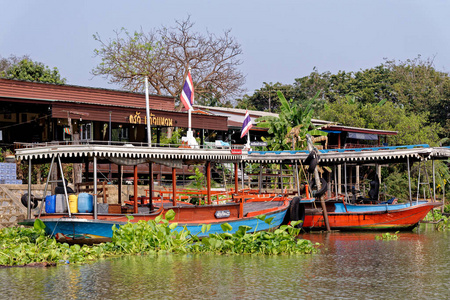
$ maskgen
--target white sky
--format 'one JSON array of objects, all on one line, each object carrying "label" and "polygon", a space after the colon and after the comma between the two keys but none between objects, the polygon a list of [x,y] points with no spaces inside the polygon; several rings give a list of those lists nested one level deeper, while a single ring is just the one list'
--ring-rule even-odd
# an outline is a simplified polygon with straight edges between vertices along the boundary
[{"label": "white sky", "polygon": [[313,1],[295,0],[291,1],[239,0],[192,0],[188,1],[170,0],[130,0],[126,1],[82,0],[77,1],[33,0],[0,0],[0,57],[29,55],[33,60],[43,63],[51,68],[57,67],[68,84],[116,89],[101,77],[92,78],[90,72],[100,61],[93,56],[93,50],[101,45],[91,37],[97,31],[104,40],[114,37],[113,30],[124,27],[130,31],[143,29],[147,31],[162,25],[171,26],[190,15],[197,31],[204,32],[208,30],[221,36],[224,29],[232,29],[232,34],[242,46],[243,52],[241,70],[246,76],[246,89],[249,94],[263,86],[263,82],[290,84],[296,79],[310,74],[315,66],[319,72],[355,71],[376,66],[383,62],[383,58],[401,60],[412,59],[420,55],[425,59],[435,57],[434,62],[436,69],[447,72],[450,66],[450,1],[416,0],[341,0]]}]

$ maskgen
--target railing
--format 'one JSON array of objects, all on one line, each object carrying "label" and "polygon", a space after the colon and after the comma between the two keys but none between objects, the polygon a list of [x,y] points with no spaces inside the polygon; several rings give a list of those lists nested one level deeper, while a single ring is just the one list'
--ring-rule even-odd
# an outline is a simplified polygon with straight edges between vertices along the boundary
[{"label": "railing", "polygon": [[[120,146],[129,147],[149,147],[148,143],[144,142],[128,142],[108,141],[86,140],[80,140],[76,141],[63,141],[41,142],[30,143],[14,142],[14,149],[31,148],[43,147],[60,146],[68,146],[91,145]],[[206,142],[204,145],[200,145],[190,146],[186,143],[176,144],[170,144],[152,143],[150,147],[173,148],[183,148],[206,149],[204,150],[213,149],[244,149],[245,145],[239,144],[235,144],[231,145],[227,143]]]}]

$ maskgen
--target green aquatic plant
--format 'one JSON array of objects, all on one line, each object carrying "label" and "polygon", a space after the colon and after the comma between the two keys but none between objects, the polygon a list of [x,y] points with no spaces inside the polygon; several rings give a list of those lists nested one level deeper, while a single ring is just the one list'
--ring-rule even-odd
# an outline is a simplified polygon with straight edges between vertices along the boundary
[{"label": "green aquatic plant", "polygon": [[[178,224],[169,222],[174,220],[175,214],[174,210],[169,210],[164,216],[160,215],[155,220],[134,222],[130,222],[134,217],[128,216],[129,221],[125,224],[118,227],[113,226],[113,236],[110,242],[92,246],[69,245],[65,243],[59,243],[52,237],[45,235],[45,224],[39,219],[35,221],[33,228],[12,227],[0,230],[0,265],[9,266],[21,266],[36,263],[48,264],[85,263],[103,258],[124,255],[172,253],[186,254],[191,253],[238,254],[249,254],[276,255],[317,253],[319,245],[297,237],[301,230],[294,227],[301,221],[292,222],[288,225],[283,225],[273,231],[264,231],[256,232],[258,227],[240,226],[235,234],[230,233],[233,229],[231,225],[227,223],[221,225],[223,233],[209,234],[209,236],[201,239],[196,235],[192,235],[185,227],[179,231],[175,230]],[[207,233],[211,229],[211,224],[206,224],[202,226],[202,233]],[[273,219],[262,216],[257,218],[262,222],[271,223]]]},{"label": "green aquatic plant", "polygon": [[[273,231],[264,231],[256,232],[256,227],[253,232],[249,226],[239,226],[239,229],[233,234],[229,233],[232,229],[231,225],[227,223],[221,225],[224,232],[220,233],[211,234],[207,237],[198,240],[195,244],[191,245],[192,252],[205,252],[221,254],[254,254],[271,255],[294,254],[306,254],[318,252],[318,248],[319,244],[313,244],[311,241],[297,238],[301,230],[294,227],[302,221],[294,221],[289,225],[283,225]],[[268,223],[272,222],[272,218],[265,219],[265,216],[261,216],[260,219]],[[209,230],[208,225],[203,229]]]},{"label": "green aquatic plant", "polygon": [[168,223],[174,219],[175,213],[172,209],[166,213],[164,218],[160,215],[153,220],[147,221],[142,220],[135,223],[130,222],[117,228],[114,224],[113,229],[113,236],[111,242],[106,245],[108,250],[116,253],[137,254],[162,252],[187,252],[187,245],[190,241],[189,237],[190,233],[186,228],[179,232],[174,229],[179,225],[176,223]]},{"label": "green aquatic plant", "polygon": [[390,233],[382,233],[382,235],[381,236],[377,235],[375,237],[376,240],[398,240],[399,236],[398,235],[399,231],[396,232],[392,234]]},{"label": "green aquatic plant", "polygon": [[76,245],[70,246],[65,243],[58,243],[55,239],[45,235],[45,226],[41,220],[36,220],[33,228],[29,228],[13,227],[0,230],[0,265],[14,266],[25,265],[33,263],[47,263],[51,264],[62,263],[83,263],[103,257],[105,254],[102,247],[93,247]]}]

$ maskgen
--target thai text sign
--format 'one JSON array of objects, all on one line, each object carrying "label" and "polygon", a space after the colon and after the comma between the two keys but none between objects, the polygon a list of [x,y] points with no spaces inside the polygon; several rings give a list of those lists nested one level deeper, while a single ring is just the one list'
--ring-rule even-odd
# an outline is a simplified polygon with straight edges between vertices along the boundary
[{"label": "thai text sign", "polygon": [[[157,117],[153,114],[151,112],[150,117],[150,123],[151,125],[162,126],[169,126],[169,127],[173,126],[173,119],[164,117]],[[132,124],[147,124],[147,118],[144,116],[140,117],[140,112],[136,112],[135,115],[130,115],[129,118],[129,122]]]}]

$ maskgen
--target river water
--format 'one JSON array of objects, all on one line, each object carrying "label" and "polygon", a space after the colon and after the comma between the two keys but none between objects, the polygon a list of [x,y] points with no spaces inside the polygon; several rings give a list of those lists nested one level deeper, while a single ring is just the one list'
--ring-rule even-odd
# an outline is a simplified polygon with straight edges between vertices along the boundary
[{"label": "river water", "polygon": [[263,256],[187,255],[138,256],[109,259],[85,265],[67,265],[50,268],[12,268],[0,269],[0,299],[326,299],[450,299],[450,231],[438,232],[423,226],[419,232],[401,232],[399,240],[383,241],[374,238],[381,233],[356,233],[304,234],[303,237],[322,244],[320,254],[292,256]]}]

